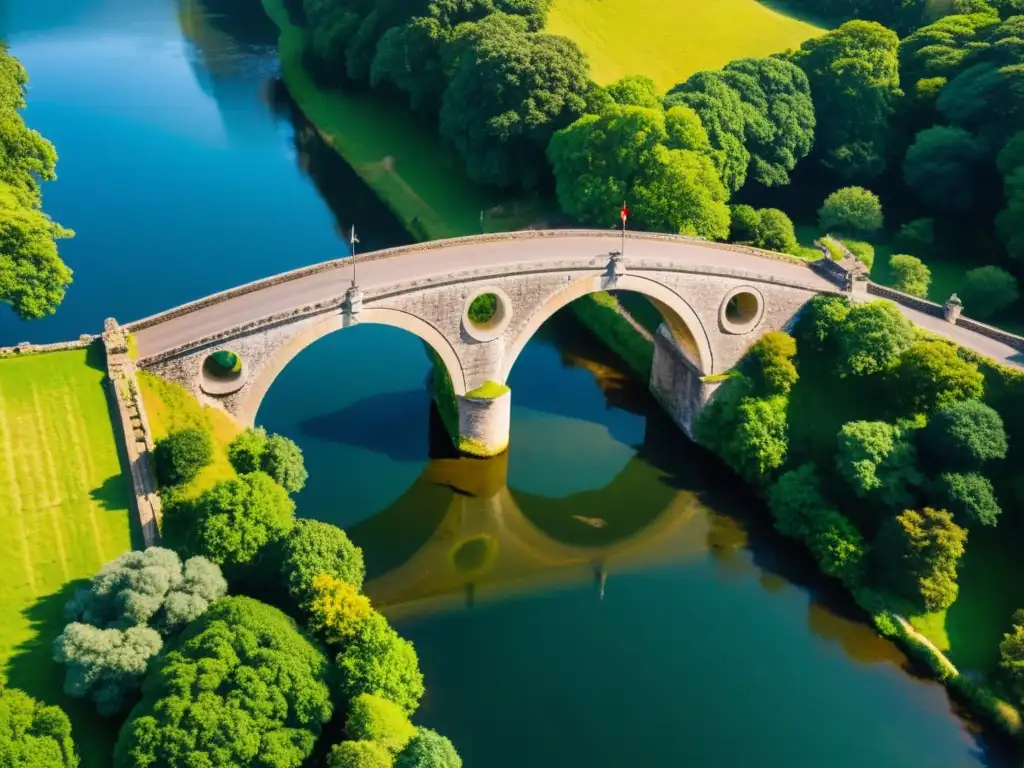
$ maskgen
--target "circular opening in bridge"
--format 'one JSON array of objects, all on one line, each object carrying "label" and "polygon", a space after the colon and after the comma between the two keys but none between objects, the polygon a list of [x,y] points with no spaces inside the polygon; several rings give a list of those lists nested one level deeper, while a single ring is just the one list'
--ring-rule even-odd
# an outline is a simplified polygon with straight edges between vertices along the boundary
[{"label": "circular opening in bridge", "polygon": [[501,290],[495,287],[488,287],[476,291],[467,297],[464,310],[463,327],[470,337],[481,342],[490,341],[499,337],[507,327],[512,318],[512,308],[511,299]]},{"label": "circular opening in bridge", "polygon": [[235,353],[228,350],[220,350],[211,354],[204,360],[201,375],[201,390],[207,394],[223,396],[238,391],[245,383],[247,376],[246,367],[241,357]]},{"label": "circular opening in bridge", "polygon": [[729,333],[738,334],[748,333],[756,327],[760,321],[763,314],[763,301],[761,295],[755,290],[751,288],[738,288],[730,292],[723,302],[721,310],[721,322],[724,329]]}]

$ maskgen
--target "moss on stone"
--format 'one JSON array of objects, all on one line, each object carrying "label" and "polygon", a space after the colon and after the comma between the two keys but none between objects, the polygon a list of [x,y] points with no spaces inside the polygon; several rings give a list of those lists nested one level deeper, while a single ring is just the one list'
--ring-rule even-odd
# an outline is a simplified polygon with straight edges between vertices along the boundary
[{"label": "moss on stone", "polygon": [[487,380],[482,385],[467,393],[467,397],[482,399],[495,399],[502,396],[510,391],[510,388],[506,385],[495,382],[491,380]]}]

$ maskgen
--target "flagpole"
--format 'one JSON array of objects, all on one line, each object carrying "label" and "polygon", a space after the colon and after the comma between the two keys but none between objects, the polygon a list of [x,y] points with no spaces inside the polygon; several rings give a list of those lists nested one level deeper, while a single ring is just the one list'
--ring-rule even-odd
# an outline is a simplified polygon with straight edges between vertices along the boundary
[{"label": "flagpole", "polygon": [[627,209],[626,206],[626,202],[624,199],[621,218],[622,222],[622,232],[621,236],[622,240],[622,243],[620,251],[623,259],[624,258],[625,238],[626,220],[627,216],[626,213]]},{"label": "flagpole", "polygon": [[355,245],[358,241],[355,232],[354,225],[352,225],[350,233],[350,245],[352,264],[352,287],[356,287],[356,250]]}]

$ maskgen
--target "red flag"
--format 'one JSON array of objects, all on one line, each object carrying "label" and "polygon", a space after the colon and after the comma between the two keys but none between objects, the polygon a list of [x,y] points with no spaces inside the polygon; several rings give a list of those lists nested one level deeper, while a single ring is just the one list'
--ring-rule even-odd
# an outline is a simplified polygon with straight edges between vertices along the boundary
[{"label": "red flag", "polygon": [[625,200],[621,210],[621,219],[624,227],[628,217],[628,210]]}]

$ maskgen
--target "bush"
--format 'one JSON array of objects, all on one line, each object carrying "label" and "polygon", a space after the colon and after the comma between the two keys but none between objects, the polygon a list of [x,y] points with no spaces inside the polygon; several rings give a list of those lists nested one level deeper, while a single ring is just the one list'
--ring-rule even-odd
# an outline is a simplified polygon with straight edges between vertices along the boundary
[{"label": "bush", "polygon": [[372,612],[369,600],[350,584],[326,573],[322,573],[313,578],[311,587],[310,598],[305,607],[309,617],[309,628],[328,644],[343,645],[355,635],[360,623],[369,618]]},{"label": "bush", "polygon": [[213,455],[212,438],[207,431],[196,428],[188,428],[171,433],[157,443],[154,453],[154,461],[159,482],[166,486],[174,486],[191,482],[211,462]]},{"label": "bush", "polygon": [[882,228],[883,222],[882,208],[878,196],[866,189],[859,187],[847,187],[834,192],[827,197],[819,212],[819,225],[825,231],[854,236],[868,236],[877,232]]},{"label": "bush", "polygon": [[349,739],[370,741],[380,745],[393,754],[400,752],[415,734],[416,730],[401,707],[378,696],[367,694],[362,694],[354,699],[350,706],[346,727],[346,734]]},{"label": "bush", "polygon": [[943,473],[938,480],[937,487],[940,503],[952,513],[960,524],[970,527],[975,524],[989,526],[995,526],[1002,511],[997,501],[991,481],[986,477],[978,473]]},{"label": "bush", "polygon": [[761,240],[761,214],[751,206],[743,204],[738,204],[730,207],[731,214],[730,233],[729,238],[731,242],[748,244],[753,245]]},{"label": "bush", "polygon": [[935,250],[935,220],[931,218],[919,218],[902,225],[896,237],[896,247],[906,252],[928,256],[934,255]]},{"label": "bush", "polygon": [[354,635],[337,659],[342,675],[341,690],[349,701],[364,693],[377,695],[396,703],[409,715],[415,711],[424,692],[423,677],[418,664],[418,658],[412,644],[398,636],[381,614],[373,612],[369,618],[360,622]]},{"label": "bush", "polygon": [[776,529],[785,535],[806,542],[817,527],[817,522],[829,506],[821,493],[820,482],[815,466],[809,463],[782,474],[767,494],[767,501]]},{"label": "bush", "polygon": [[892,275],[892,286],[897,289],[906,293],[923,298],[927,297],[928,290],[931,282],[931,273],[928,267],[919,259],[913,256],[902,254],[895,254],[889,258],[889,264]]},{"label": "bush", "polygon": [[302,490],[308,477],[301,450],[294,441],[279,435],[268,436],[262,428],[244,430],[231,443],[228,448],[229,459],[236,471],[240,474],[262,471],[269,475],[290,493],[296,493]]},{"label": "bush", "polygon": [[846,299],[835,296],[818,295],[811,299],[800,312],[794,330],[794,335],[800,348],[822,353],[838,338],[839,332],[850,311],[850,305]]},{"label": "bush", "polygon": [[842,244],[863,264],[870,270],[873,268],[875,254],[873,246],[869,243],[861,241],[848,239],[842,241]]},{"label": "bush", "polygon": [[395,763],[395,768],[462,768],[462,761],[450,740],[432,730],[424,728],[419,728],[415,736],[398,756]]},{"label": "bush", "polygon": [[851,308],[839,329],[837,336],[842,357],[842,370],[844,374],[867,375],[882,372],[895,366],[901,356],[913,343],[917,336],[914,326],[900,311],[896,306],[888,302],[872,301]]},{"label": "bush", "polygon": [[735,471],[752,484],[763,486],[772,472],[783,465],[788,449],[787,398],[782,395],[765,398],[747,397],[740,401],[736,410],[736,429],[728,439],[727,450],[722,457]]},{"label": "bush", "polygon": [[796,343],[793,337],[782,331],[770,331],[762,336],[751,348],[748,354],[751,376],[756,392],[783,395],[787,395],[799,377],[792,359],[796,354]]},{"label": "bush", "polygon": [[346,741],[332,747],[327,760],[327,768],[393,768],[393,759],[389,752],[380,745],[367,741]]},{"label": "bush", "polygon": [[970,270],[966,273],[964,286],[960,292],[965,314],[982,319],[986,319],[1015,303],[1019,296],[1018,287],[1016,278],[1004,269],[994,266],[985,266]]},{"label": "bush", "polygon": [[0,683],[0,763],[7,768],[78,768],[79,760],[72,738],[71,724],[65,713],[58,707],[41,704],[20,690],[5,687]]},{"label": "bush", "polygon": [[353,544],[343,530],[331,524],[309,519],[299,519],[283,542],[282,574],[292,597],[299,606],[311,599],[313,581],[319,574],[327,574],[347,582],[358,591],[362,586],[365,575],[365,568],[362,550]]},{"label": "bush", "polygon": [[760,210],[760,230],[759,237],[756,242],[757,247],[782,253],[792,254],[796,252],[798,245],[792,220],[783,211],[772,208],[768,208]]}]

